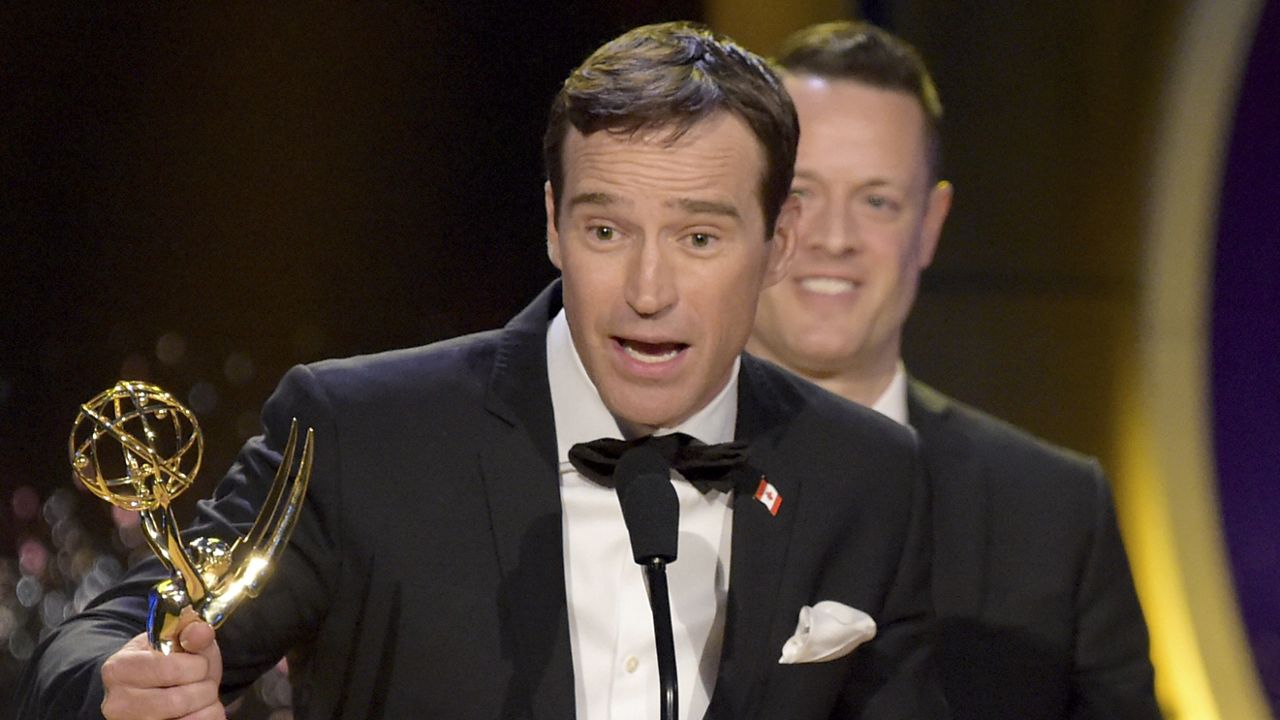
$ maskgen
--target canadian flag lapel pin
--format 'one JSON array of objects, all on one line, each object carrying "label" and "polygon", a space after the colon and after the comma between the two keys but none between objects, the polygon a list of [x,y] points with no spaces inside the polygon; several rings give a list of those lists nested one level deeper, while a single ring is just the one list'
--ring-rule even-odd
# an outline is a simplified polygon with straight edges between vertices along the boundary
[{"label": "canadian flag lapel pin", "polygon": [[759,484],[754,496],[754,498],[764,505],[773,516],[777,515],[782,502],[782,498],[775,487],[769,482],[766,477],[762,476]]}]

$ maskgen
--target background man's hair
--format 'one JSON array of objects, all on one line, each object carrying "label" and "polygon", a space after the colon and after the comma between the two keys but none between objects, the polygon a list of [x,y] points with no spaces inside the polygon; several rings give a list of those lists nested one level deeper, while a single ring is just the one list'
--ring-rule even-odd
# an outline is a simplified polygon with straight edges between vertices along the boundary
[{"label": "background man's hair", "polygon": [[941,159],[941,140],[939,128],[943,110],[936,87],[921,56],[915,48],[900,38],[876,26],[861,21],[838,21],[810,26],[790,35],[783,43],[777,62],[785,71],[797,75],[809,75],[831,80],[846,80],[860,82],[880,89],[904,92],[916,98],[924,113],[926,128],[927,160],[931,177],[939,178]]},{"label": "background man's hair", "polygon": [[791,189],[799,127],[793,104],[768,62],[698,23],[676,22],[638,27],[603,45],[570,74],[552,104],[543,143],[544,161],[555,202],[556,223],[563,189],[563,147],[570,125],[586,136],[601,130],[624,135],[653,130],[667,133],[672,142],[701,120],[723,111],[742,119],[759,141],[765,162],[758,195],[765,219],[766,239],[771,238],[777,217]]}]

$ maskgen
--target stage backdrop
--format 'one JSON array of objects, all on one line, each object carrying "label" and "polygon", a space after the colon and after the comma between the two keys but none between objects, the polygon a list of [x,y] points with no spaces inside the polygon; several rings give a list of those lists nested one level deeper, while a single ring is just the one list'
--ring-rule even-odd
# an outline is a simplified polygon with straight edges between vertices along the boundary
[{"label": "stage backdrop", "polygon": [[1224,528],[1238,600],[1257,667],[1273,708],[1280,708],[1280,2],[1270,0],[1262,13],[1242,80],[1223,179],[1213,272],[1211,348],[1213,441]]}]

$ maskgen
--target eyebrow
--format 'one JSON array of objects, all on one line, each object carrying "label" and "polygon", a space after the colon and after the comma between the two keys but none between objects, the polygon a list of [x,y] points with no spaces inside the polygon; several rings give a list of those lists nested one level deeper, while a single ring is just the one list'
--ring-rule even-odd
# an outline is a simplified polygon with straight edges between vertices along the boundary
[{"label": "eyebrow", "polygon": [[681,198],[665,203],[669,206],[674,205],[692,213],[718,215],[741,220],[740,214],[734,205],[727,203],[686,198]]},{"label": "eyebrow", "polygon": [[611,194],[600,192],[579,193],[570,199],[568,207],[571,209],[580,205],[588,204],[591,205],[608,206],[620,203],[621,199]]},{"label": "eyebrow", "polygon": [[[678,207],[691,213],[719,215],[735,219],[741,219],[741,215],[735,206],[729,203],[689,198],[677,198],[666,202],[664,205]],[[580,205],[589,205],[606,206],[631,203],[619,197],[606,192],[586,192],[573,196],[569,201],[568,207],[572,209]]]},{"label": "eyebrow", "polygon": [[[879,176],[875,176],[859,183],[859,187],[891,187],[895,184],[890,179]],[[822,177],[817,173],[810,172],[797,169],[793,178],[822,183]]]}]

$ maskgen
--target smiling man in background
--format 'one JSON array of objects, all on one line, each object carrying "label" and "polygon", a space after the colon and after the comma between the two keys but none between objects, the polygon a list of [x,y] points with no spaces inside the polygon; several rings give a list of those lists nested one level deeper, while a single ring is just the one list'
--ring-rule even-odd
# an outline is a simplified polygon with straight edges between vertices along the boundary
[{"label": "smiling man in background", "polygon": [[1157,718],[1146,628],[1117,528],[1108,485],[1096,461],[1059,449],[941,394],[907,375],[901,356],[902,330],[915,298],[921,272],[931,263],[952,198],[952,186],[939,180],[941,101],[924,65],[913,48],[887,32],[865,23],[838,22],[811,27],[788,38],[779,61],[802,126],[792,193],[802,201],[797,253],[789,278],[763,292],[749,351],[778,363],[844,397],[872,408],[917,431],[934,491],[933,603],[939,619],[938,653],[948,700],[957,719]]}]

